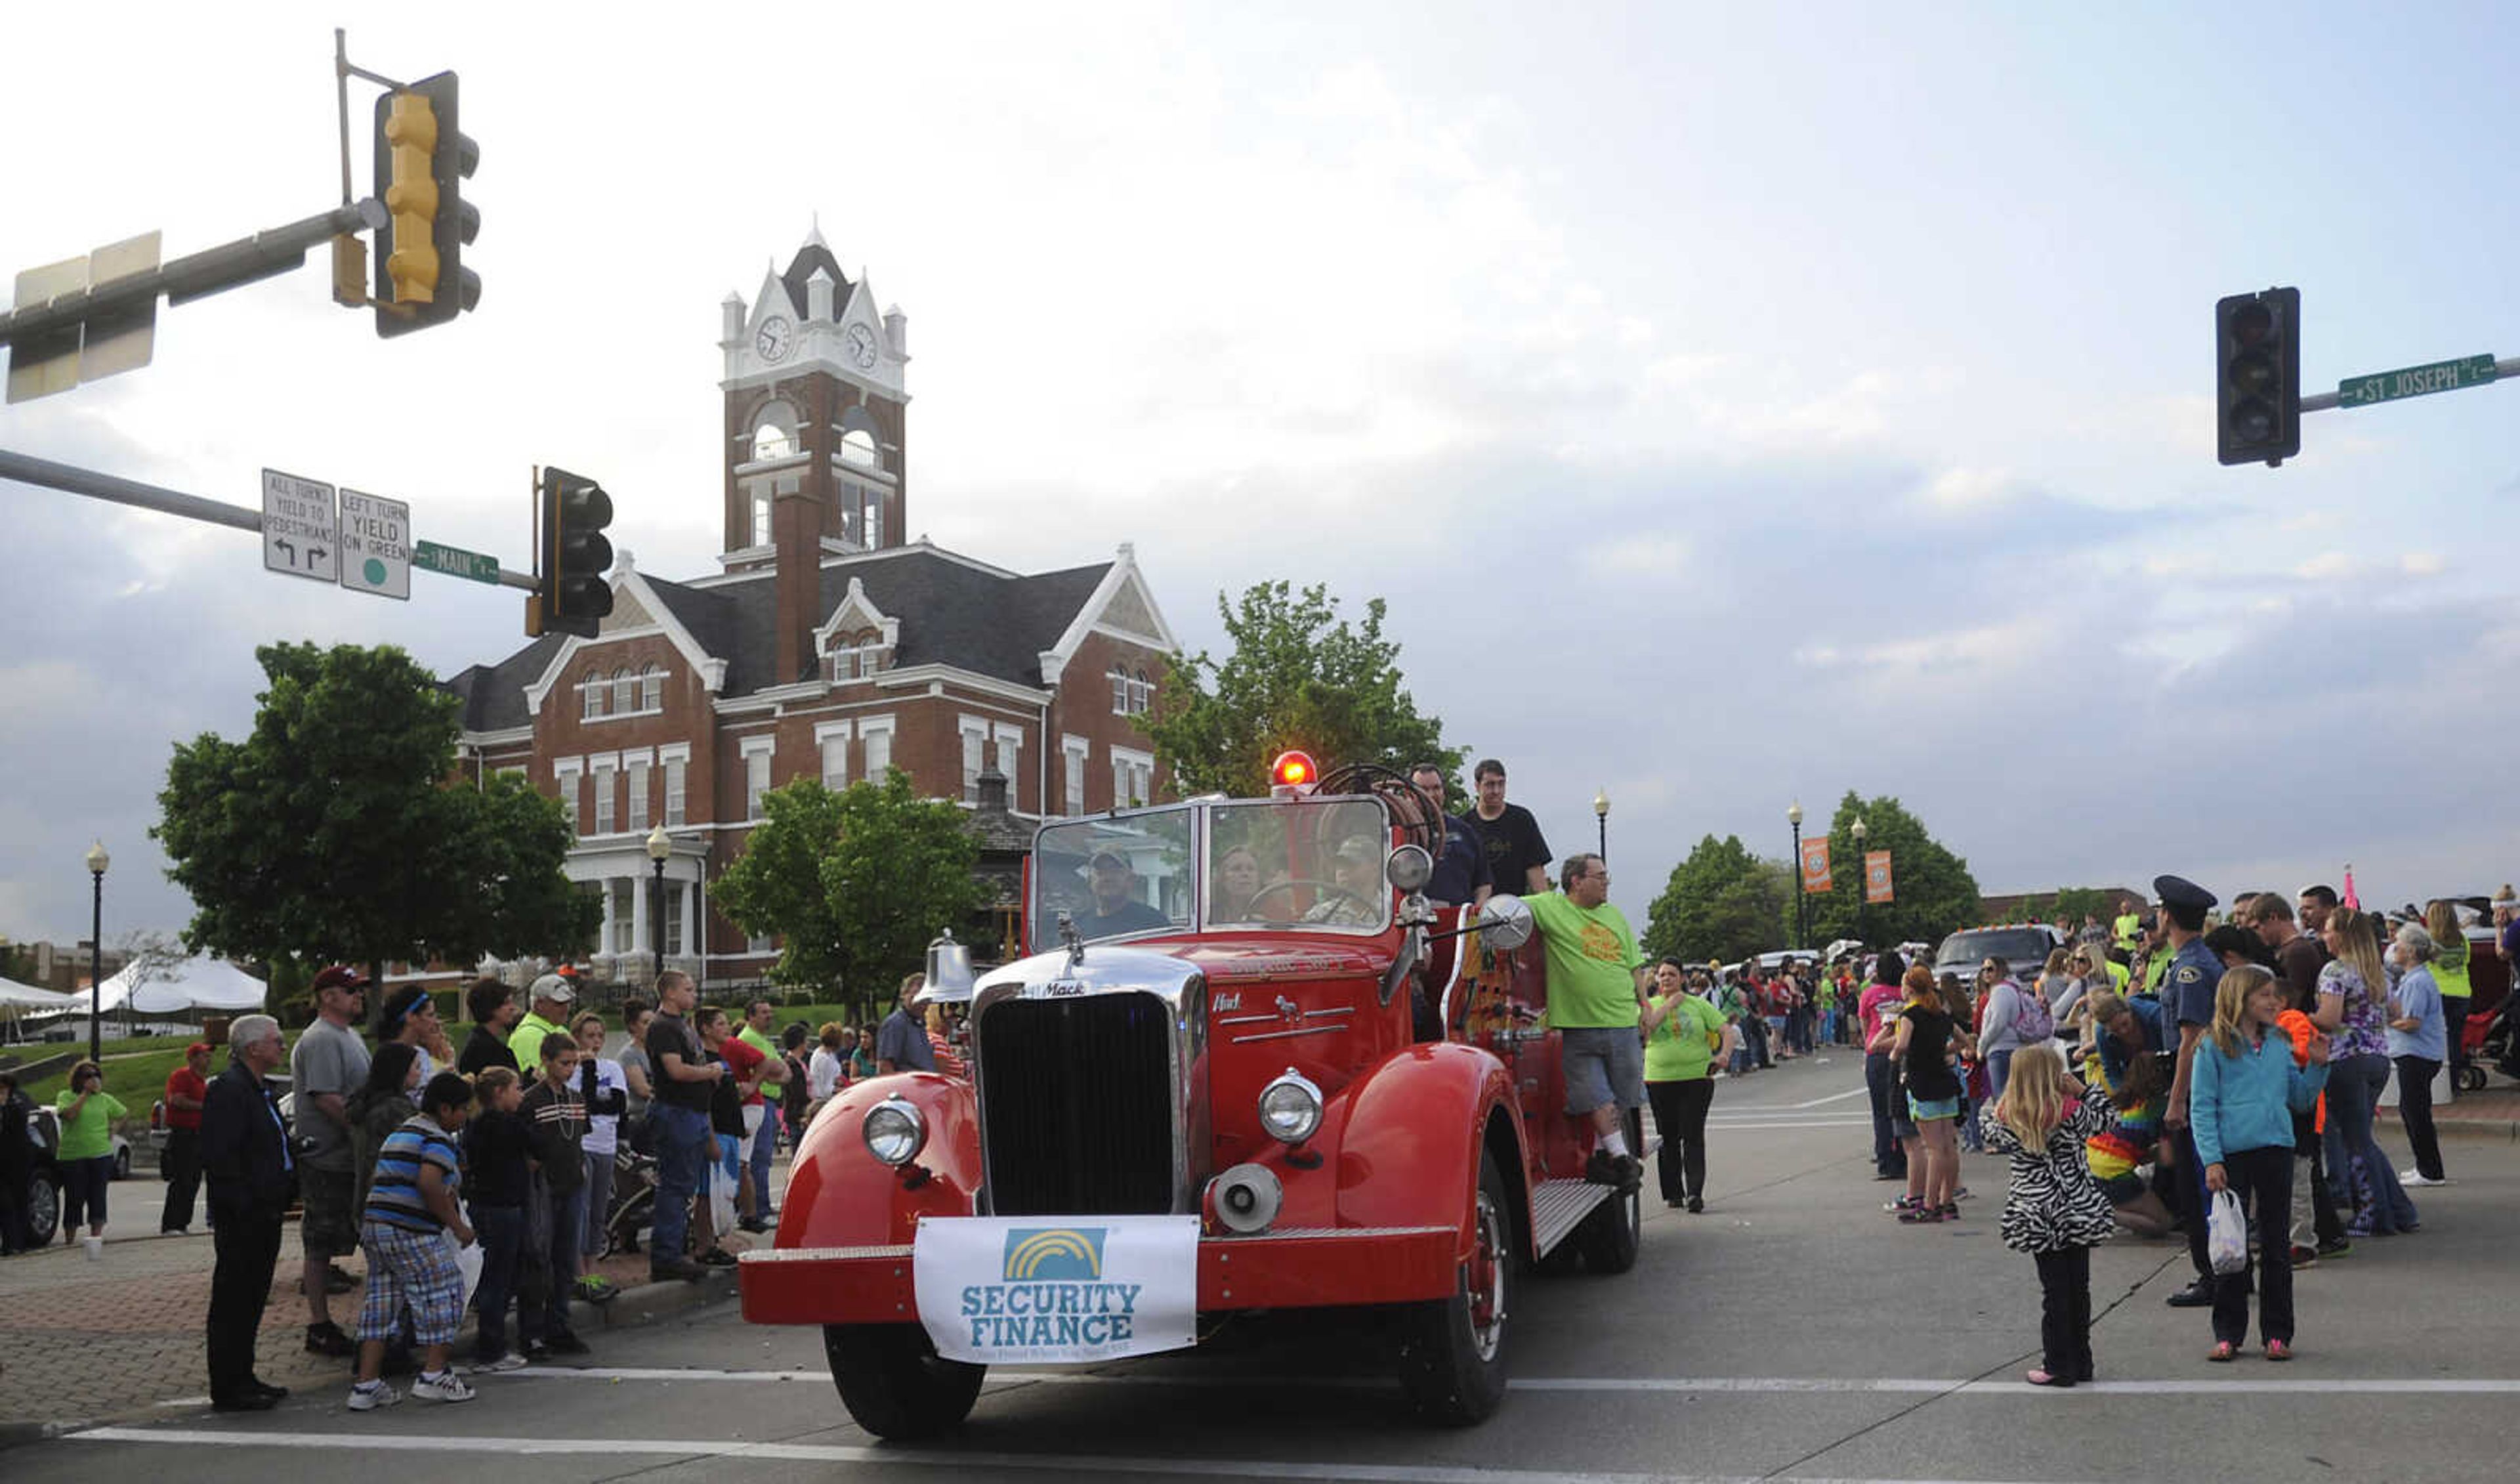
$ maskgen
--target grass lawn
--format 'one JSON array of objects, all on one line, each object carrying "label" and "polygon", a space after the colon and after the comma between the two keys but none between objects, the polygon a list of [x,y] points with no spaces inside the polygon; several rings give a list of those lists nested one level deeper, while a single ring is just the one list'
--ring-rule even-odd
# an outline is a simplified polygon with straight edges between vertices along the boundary
[{"label": "grass lawn", "polygon": [[[132,1116],[145,1123],[150,1105],[162,1094],[165,1080],[183,1061],[185,1049],[198,1035],[135,1037],[124,1041],[108,1040],[104,1044],[105,1090],[126,1105]],[[67,1086],[68,1064],[55,1072],[23,1083],[25,1095],[44,1105],[52,1105]],[[68,1051],[84,1057],[84,1043],[68,1046],[53,1044],[22,1050],[53,1055]]]}]

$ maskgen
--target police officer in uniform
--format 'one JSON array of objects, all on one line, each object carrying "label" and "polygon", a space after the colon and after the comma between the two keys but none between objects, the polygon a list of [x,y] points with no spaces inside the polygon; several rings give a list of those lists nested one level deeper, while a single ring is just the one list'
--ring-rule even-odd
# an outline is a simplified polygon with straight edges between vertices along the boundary
[{"label": "police officer in uniform", "polygon": [[2218,901],[2213,893],[2180,877],[2157,877],[2153,887],[2161,903],[2160,925],[2169,957],[2159,987],[2165,1021],[2176,1023],[2178,1034],[2176,1066],[2163,1121],[2165,1136],[2175,1144],[2177,1167],[2170,1180],[2169,1202],[2182,1221],[2196,1279],[2166,1301],[2173,1307],[2209,1307],[2214,1301],[2214,1275],[2207,1253],[2204,1179],[2187,1116],[2191,1064],[2199,1043],[2213,1020],[2216,988],[2223,972],[2219,959],[2203,943],[2205,918]]}]

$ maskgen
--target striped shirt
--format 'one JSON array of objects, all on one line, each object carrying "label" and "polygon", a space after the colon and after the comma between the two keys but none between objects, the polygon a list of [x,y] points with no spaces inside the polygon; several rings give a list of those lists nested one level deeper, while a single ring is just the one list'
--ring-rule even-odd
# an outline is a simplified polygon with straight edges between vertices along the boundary
[{"label": "striped shirt", "polygon": [[428,1206],[420,1186],[422,1170],[433,1166],[439,1170],[442,1184],[451,1193],[460,1184],[461,1159],[455,1140],[425,1112],[401,1123],[381,1146],[370,1196],[362,1220],[411,1232],[433,1233],[442,1230],[443,1223]]}]

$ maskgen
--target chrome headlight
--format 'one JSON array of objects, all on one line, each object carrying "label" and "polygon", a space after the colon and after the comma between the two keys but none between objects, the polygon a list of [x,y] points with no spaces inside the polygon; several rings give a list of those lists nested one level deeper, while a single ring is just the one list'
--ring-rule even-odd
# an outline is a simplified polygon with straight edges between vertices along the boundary
[{"label": "chrome headlight", "polygon": [[914,1104],[899,1098],[890,1098],[880,1102],[868,1112],[862,1124],[862,1138],[871,1154],[884,1165],[898,1167],[914,1159],[923,1147],[927,1134],[925,1120]]},{"label": "chrome headlight", "polygon": [[1433,868],[1432,856],[1423,848],[1414,844],[1404,844],[1393,851],[1386,862],[1385,875],[1390,884],[1404,893],[1413,893],[1425,886],[1431,878]]},{"label": "chrome headlight", "polygon": [[1323,1097],[1318,1087],[1291,1067],[1265,1087],[1258,1100],[1259,1118],[1267,1134],[1289,1146],[1300,1146],[1317,1131],[1323,1114]]}]

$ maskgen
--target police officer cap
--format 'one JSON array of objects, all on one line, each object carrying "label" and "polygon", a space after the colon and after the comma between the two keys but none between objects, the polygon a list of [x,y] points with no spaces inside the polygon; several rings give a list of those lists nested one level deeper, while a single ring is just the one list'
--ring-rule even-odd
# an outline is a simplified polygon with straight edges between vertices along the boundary
[{"label": "police officer cap", "polygon": [[2212,892],[2181,877],[2166,875],[2155,877],[2154,892],[2164,906],[2198,911],[2210,909],[2217,905],[2218,899]]}]

